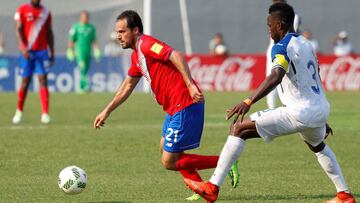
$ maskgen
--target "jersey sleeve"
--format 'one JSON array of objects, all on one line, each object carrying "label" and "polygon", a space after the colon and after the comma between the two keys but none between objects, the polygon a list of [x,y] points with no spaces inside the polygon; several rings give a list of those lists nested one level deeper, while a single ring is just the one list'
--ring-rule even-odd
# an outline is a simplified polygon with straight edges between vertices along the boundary
[{"label": "jersey sleeve", "polygon": [[14,20],[17,21],[18,21],[22,22],[22,10],[20,6],[15,13],[14,16]]},{"label": "jersey sleeve", "polygon": [[76,41],[76,24],[74,25],[70,28],[69,33],[68,39],[74,42]]},{"label": "jersey sleeve", "polygon": [[149,40],[147,40],[142,44],[141,49],[142,53],[146,56],[144,57],[148,57],[163,61],[169,61],[169,59],[171,55],[173,48],[168,45],[160,41],[153,39]]},{"label": "jersey sleeve", "polygon": [[131,65],[128,71],[128,75],[131,77],[141,77],[142,75],[142,74],[138,66],[138,64],[134,51],[131,56]]},{"label": "jersey sleeve", "polygon": [[272,69],[278,67],[283,68],[287,73],[288,69],[289,59],[287,55],[286,48],[287,47],[282,45],[276,44],[272,47],[271,53],[272,65]]}]

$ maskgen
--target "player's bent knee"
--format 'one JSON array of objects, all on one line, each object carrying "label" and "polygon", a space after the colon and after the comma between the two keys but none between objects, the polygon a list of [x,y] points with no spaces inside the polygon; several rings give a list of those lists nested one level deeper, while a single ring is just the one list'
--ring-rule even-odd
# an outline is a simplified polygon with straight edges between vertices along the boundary
[{"label": "player's bent knee", "polygon": [[326,144],[323,142],[322,142],[318,145],[317,146],[313,146],[305,141],[306,144],[308,145],[309,149],[315,153],[317,153],[321,151],[325,148]]},{"label": "player's bent knee", "polygon": [[252,121],[248,121],[250,122],[241,122],[243,123],[238,122],[233,125],[232,126],[231,131],[231,135],[241,138],[244,140],[246,140],[252,138],[258,138],[260,137],[256,130],[255,123]]},{"label": "player's bent knee", "polygon": [[236,123],[232,125],[230,130],[230,134],[234,136],[239,137],[239,136],[244,128],[243,129],[243,125],[238,123]]},{"label": "player's bent knee", "polygon": [[163,159],[162,160],[162,164],[165,169],[170,170],[176,170],[176,162],[173,162],[169,160]]}]

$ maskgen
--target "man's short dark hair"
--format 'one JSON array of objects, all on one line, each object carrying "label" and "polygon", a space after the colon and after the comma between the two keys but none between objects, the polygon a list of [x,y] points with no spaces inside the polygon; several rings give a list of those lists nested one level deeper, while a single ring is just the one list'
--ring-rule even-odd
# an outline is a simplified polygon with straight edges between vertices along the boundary
[{"label": "man's short dark hair", "polygon": [[140,17],[136,11],[131,10],[127,10],[123,12],[117,17],[117,21],[119,20],[126,19],[127,21],[128,28],[133,29],[138,26],[140,34],[141,33],[143,33],[143,26],[142,21]]},{"label": "man's short dark hair", "polygon": [[295,19],[295,14],[293,8],[289,5],[285,3],[276,3],[272,5],[271,5],[269,9],[269,14],[271,14],[275,13],[275,14],[279,19],[281,21],[285,24],[286,29],[289,30],[292,26],[293,28],[294,17]]}]

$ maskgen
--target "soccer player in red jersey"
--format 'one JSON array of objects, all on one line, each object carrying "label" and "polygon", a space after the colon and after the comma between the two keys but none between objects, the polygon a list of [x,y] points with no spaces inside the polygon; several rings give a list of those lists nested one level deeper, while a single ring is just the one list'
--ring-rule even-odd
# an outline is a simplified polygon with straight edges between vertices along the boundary
[{"label": "soccer player in red jersey", "polygon": [[[20,52],[21,52],[19,60],[20,66],[20,74],[22,77],[21,85],[18,91],[18,96],[17,109],[14,117],[13,118],[13,123],[16,124],[21,123],[23,108],[31,78],[33,73],[37,73],[40,85],[40,97],[42,108],[41,122],[46,124],[50,122],[50,118],[48,113],[49,103],[49,94],[47,86],[47,68],[53,64],[54,60],[54,40],[51,22],[52,20],[50,11],[41,5],[41,0],[31,0],[30,2],[19,7],[15,14],[16,28],[16,34],[19,45]],[[48,48],[50,51],[50,55],[48,55]]]},{"label": "soccer player in red jersey", "polygon": [[[109,116],[111,112],[124,102],[130,95],[143,75],[150,85],[155,98],[167,114],[164,122],[160,144],[160,150],[162,154],[162,164],[166,169],[179,171],[184,178],[188,178],[194,180],[202,180],[197,170],[207,169],[216,167],[218,156],[207,156],[184,153],[184,151],[199,147],[203,128],[204,118],[204,98],[202,93],[196,83],[191,77],[188,66],[183,55],[166,44],[150,36],[143,34],[143,28],[141,19],[135,11],[127,10],[118,16],[115,27],[121,46],[125,49],[129,48],[133,49],[131,59],[132,63],[127,76],[117,91],[113,99],[95,119],[94,124],[94,128],[99,128],[103,126],[105,121]],[[238,177],[237,167],[233,166],[233,177],[233,187],[237,185]]]}]

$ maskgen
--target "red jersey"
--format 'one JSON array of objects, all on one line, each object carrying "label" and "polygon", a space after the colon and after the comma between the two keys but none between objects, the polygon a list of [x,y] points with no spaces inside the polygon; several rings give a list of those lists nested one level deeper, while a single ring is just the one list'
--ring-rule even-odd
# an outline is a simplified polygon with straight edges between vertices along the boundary
[{"label": "red jersey", "polygon": [[31,50],[43,50],[47,49],[48,40],[48,36],[47,32],[51,23],[51,13],[43,6],[38,7],[40,8],[35,7],[28,3],[20,6],[15,14],[14,19],[21,22],[23,27],[23,30],[25,38],[25,44],[19,46],[24,46]]},{"label": "red jersey", "polygon": [[181,74],[169,59],[173,49],[166,44],[150,36],[143,34],[140,38],[137,45],[136,50],[133,51],[131,57],[131,66],[127,74],[132,77],[139,77],[144,76],[151,86],[154,95],[158,103],[163,106],[163,110],[169,114],[172,115],[192,104],[193,102],[186,85]]}]

